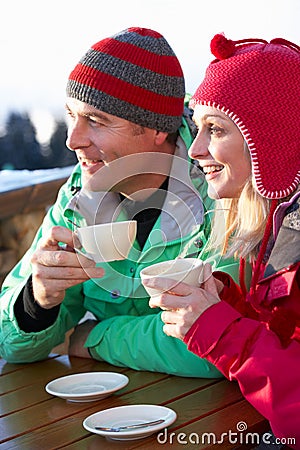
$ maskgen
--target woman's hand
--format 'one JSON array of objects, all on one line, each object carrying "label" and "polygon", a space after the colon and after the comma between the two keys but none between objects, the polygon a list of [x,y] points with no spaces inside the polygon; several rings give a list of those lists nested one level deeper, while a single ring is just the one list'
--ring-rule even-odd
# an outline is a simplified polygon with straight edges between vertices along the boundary
[{"label": "woman's hand", "polygon": [[149,304],[151,308],[158,307],[164,310],[161,316],[164,323],[163,330],[166,334],[183,340],[185,335],[197,319],[206,309],[220,301],[219,294],[223,287],[222,283],[212,277],[210,264],[204,264],[204,283],[199,287],[194,287],[182,282],[168,290],[169,287],[174,285],[174,281],[164,278],[146,279],[143,283],[148,286],[164,291],[162,294],[151,298]]}]

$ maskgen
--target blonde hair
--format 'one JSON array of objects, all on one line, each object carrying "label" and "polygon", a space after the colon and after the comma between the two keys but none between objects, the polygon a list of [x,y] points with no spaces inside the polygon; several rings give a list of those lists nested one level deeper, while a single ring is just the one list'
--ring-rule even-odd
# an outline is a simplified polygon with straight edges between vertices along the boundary
[{"label": "blonde hair", "polygon": [[254,179],[251,177],[246,183],[241,193],[239,198],[217,200],[213,221],[212,232],[209,241],[209,248],[214,249],[220,249],[222,255],[247,258],[251,261],[255,260],[258,252],[258,249],[263,237],[270,209],[271,201],[261,196],[256,190],[254,186]]}]

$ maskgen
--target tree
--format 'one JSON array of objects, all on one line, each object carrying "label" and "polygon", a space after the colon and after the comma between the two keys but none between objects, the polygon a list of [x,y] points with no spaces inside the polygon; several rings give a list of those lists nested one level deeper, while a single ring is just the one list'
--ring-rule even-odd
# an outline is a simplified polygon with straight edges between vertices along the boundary
[{"label": "tree", "polygon": [[7,119],[4,133],[0,138],[0,170],[8,167],[20,170],[25,169],[29,170],[54,168],[59,167],[64,167],[77,164],[77,159],[75,153],[67,149],[66,145],[67,127],[65,121],[56,119],[53,133],[48,143],[42,145],[37,141],[36,134],[36,130],[27,113],[23,114],[15,112],[11,112]]},{"label": "tree", "polygon": [[57,120],[55,123],[55,128],[50,140],[49,148],[50,148],[48,163],[48,167],[65,167],[70,165],[74,165],[77,163],[77,159],[75,153],[71,151],[66,147],[67,127],[65,122],[61,120]]},{"label": "tree", "polygon": [[40,168],[44,168],[44,161],[41,152],[41,148],[36,138],[36,130],[27,113],[23,114],[12,112],[8,117],[6,125],[6,133],[2,140],[2,147],[1,151],[2,155],[2,168],[4,164],[10,164],[16,169],[27,169],[31,170]]}]

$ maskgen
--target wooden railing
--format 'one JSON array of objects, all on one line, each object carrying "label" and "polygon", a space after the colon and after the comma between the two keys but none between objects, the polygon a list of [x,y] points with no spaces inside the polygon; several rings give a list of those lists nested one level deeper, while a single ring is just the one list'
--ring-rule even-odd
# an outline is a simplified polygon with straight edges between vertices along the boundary
[{"label": "wooden railing", "polygon": [[57,176],[59,177],[50,181],[42,182],[28,186],[14,189],[4,192],[0,192],[0,287],[4,279],[7,274],[23,255],[30,246],[35,234],[43,219],[47,210],[55,201],[59,188],[65,181],[67,177]]}]

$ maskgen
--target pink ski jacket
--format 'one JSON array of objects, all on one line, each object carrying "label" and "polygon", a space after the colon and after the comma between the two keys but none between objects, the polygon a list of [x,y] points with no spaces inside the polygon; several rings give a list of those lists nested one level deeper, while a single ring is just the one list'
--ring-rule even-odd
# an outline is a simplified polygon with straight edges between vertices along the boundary
[{"label": "pink ski jacket", "polygon": [[249,293],[245,296],[239,286],[225,273],[215,272],[214,276],[224,282],[224,288],[221,294],[222,301],[212,306],[203,313],[193,325],[184,339],[189,350],[213,363],[228,379],[237,381],[244,396],[259,412],[269,420],[274,435],[279,438],[292,438],[296,442],[290,446],[300,450],[300,239],[300,195],[299,191],[289,203],[281,204],[274,213],[273,232],[275,243],[271,253],[259,269],[258,281],[253,292]]}]

